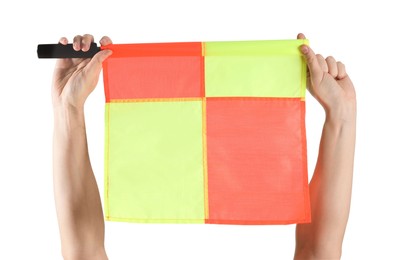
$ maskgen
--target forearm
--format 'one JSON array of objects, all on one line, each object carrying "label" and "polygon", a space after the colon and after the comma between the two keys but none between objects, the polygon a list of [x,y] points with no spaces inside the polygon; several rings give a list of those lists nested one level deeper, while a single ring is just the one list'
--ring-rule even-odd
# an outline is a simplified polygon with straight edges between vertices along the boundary
[{"label": "forearm", "polygon": [[303,224],[297,225],[296,231],[297,249],[306,250],[308,254],[312,256],[312,259],[320,259],[323,257],[333,257],[333,259],[340,259],[342,243],[348,219],[350,206],[352,185],[356,127],[355,112],[350,112],[349,120],[345,120],[328,115],[324,125],[319,150],[318,160],[313,177],[310,183],[310,193],[312,220],[311,224]]},{"label": "forearm", "polygon": [[54,190],[57,213],[62,244],[62,251],[65,258],[76,258],[77,255],[90,254],[93,256],[103,251],[104,237],[104,224],[99,193],[94,175],[93,174],[89,158],[87,144],[84,118],[84,114],[82,110],[72,109],[61,106],[55,108],[54,115],[53,167]]}]

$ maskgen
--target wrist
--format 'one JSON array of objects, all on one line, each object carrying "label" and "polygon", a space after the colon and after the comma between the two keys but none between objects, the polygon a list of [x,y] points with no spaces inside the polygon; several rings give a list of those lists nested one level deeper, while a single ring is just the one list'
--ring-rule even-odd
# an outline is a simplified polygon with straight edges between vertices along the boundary
[{"label": "wrist", "polygon": [[84,129],[85,125],[84,118],[84,109],[75,107],[70,105],[65,105],[59,104],[61,105],[54,105],[53,110],[54,108],[54,127],[56,131],[71,131],[77,129]]},{"label": "wrist", "polygon": [[84,110],[84,101],[79,103],[77,98],[73,98],[72,95],[62,95],[64,94],[57,95],[56,93],[52,93],[52,103],[54,112],[63,112],[61,111],[72,113],[77,113],[75,114],[82,113]]},{"label": "wrist", "polygon": [[343,104],[326,109],[325,110],[326,116],[326,120],[325,121],[336,126],[353,125],[357,124],[356,123],[356,102],[352,102],[348,104]]},{"label": "wrist", "polygon": [[356,126],[356,104],[354,104],[350,106],[341,106],[326,110],[325,123],[326,124],[332,127],[337,129],[348,128],[353,128],[353,130]]}]

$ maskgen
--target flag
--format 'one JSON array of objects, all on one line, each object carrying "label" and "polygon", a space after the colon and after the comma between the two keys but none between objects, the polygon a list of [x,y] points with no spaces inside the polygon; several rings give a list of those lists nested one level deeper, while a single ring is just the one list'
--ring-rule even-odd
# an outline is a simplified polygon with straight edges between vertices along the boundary
[{"label": "flag", "polygon": [[103,70],[106,102],[105,111],[105,170],[104,209],[106,220],[145,223],[195,223],[255,225],[260,224],[286,224],[310,222],[310,205],[308,188],[305,116],[306,64],[297,48],[308,40],[279,40],[116,44],[102,47],[114,52],[104,63]]}]

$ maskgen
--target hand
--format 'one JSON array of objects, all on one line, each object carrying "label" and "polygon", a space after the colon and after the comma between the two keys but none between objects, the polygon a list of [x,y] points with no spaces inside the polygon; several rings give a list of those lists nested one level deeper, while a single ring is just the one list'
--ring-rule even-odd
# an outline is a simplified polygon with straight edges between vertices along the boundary
[{"label": "hand", "polygon": [[[308,67],[307,80],[307,88],[314,98],[316,98],[326,111],[327,116],[335,117],[339,120],[351,120],[355,118],[356,112],[356,96],[354,87],[346,71],[343,63],[339,61],[337,62],[332,56],[328,56],[325,60],[321,54],[315,54],[311,48],[306,45],[300,46],[300,50],[305,58]],[[299,39],[305,39],[304,34],[299,33],[297,37]]]},{"label": "hand", "polygon": [[[95,88],[98,82],[99,75],[102,69],[102,63],[106,58],[112,54],[112,50],[104,50],[99,52],[92,59],[73,58],[59,59],[56,63],[53,77],[52,90],[52,98],[54,107],[62,106],[72,107],[78,109],[83,109],[85,101],[89,95]],[[73,39],[73,49],[77,51],[81,50],[85,52],[89,50],[91,44],[94,40],[93,35],[86,34],[82,36],[78,35]],[[103,46],[113,43],[108,37],[104,36],[99,42]],[[67,38],[62,37],[59,42],[65,46],[68,42]]]}]

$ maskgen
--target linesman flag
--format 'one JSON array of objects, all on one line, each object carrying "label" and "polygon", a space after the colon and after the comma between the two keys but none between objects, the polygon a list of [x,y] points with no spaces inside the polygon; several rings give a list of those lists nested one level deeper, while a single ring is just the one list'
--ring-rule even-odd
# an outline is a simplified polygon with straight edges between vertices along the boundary
[{"label": "linesman flag", "polygon": [[116,44],[100,47],[104,49],[111,49],[114,53],[104,62],[103,73],[106,99],[105,114],[105,199],[104,211],[106,220],[145,223],[183,223],[240,224],[246,225],[307,223],[311,220],[308,184],[305,119],[306,64],[298,48],[301,44],[308,44],[308,39],[294,40],[269,40],[249,41]]}]

